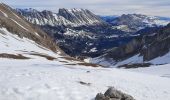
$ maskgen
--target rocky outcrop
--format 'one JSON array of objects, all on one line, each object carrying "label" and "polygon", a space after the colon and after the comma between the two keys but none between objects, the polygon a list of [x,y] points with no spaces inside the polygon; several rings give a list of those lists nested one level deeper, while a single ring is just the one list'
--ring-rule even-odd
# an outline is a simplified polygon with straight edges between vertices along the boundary
[{"label": "rocky outcrop", "polygon": [[113,87],[112,87],[108,89],[104,94],[100,93],[97,94],[95,98],[95,100],[135,100],[133,97],[118,90],[117,90]]}]

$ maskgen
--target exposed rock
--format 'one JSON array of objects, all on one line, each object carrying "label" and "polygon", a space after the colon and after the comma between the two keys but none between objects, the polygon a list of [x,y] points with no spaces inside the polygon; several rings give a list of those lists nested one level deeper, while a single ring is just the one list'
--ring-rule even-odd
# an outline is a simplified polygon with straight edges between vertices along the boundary
[{"label": "exposed rock", "polygon": [[97,94],[95,98],[95,100],[135,100],[133,97],[127,94],[120,92],[122,91],[117,90],[113,87],[112,87],[108,89],[104,94],[100,93]]},{"label": "exposed rock", "polygon": [[135,68],[144,67],[142,68],[146,67],[149,67],[153,64],[149,63],[137,63],[133,64],[126,64],[118,66],[118,68],[126,68],[127,69],[131,68]]},{"label": "exposed rock", "polygon": [[0,53],[0,58],[5,58],[18,59],[31,59],[28,57],[26,57],[20,54],[16,55],[12,54],[1,53],[3,54]]},{"label": "exposed rock", "polygon": [[98,93],[95,99],[96,100],[109,100],[110,98],[105,96],[104,94],[100,93]]},{"label": "exposed rock", "polygon": [[66,9],[62,8],[64,9],[59,9],[59,13],[55,13],[50,11],[44,10],[45,11],[40,11],[33,9],[29,8],[31,9],[16,9],[17,12],[21,15],[22,15],[30,22],[37,25],[42,25],[59,26],[63,26],[61,25],[68,26],[72,26],[87,25],[100,24],[104,24],[104,21],[101,20],[100,17],[99,17],[92,13],[88,10],[84,9]]},{"label": "exposed rock", "polygon": [[59,9],[59,13],[58,13],[59,15],[64,17],[66,19],[73,23],[80,25],[89,25],[98,24],[102,24],[104,23],[99,16],[97,16],[88,10],[86,9],[80,9],[72,8],[74,9],[69,9],[61,8],[63,9]]}]

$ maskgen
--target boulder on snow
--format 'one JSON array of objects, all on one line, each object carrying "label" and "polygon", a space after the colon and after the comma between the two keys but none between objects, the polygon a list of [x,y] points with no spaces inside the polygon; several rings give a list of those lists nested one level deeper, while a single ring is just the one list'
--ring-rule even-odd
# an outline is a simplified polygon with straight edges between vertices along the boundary
[{"label": "boulder on snow", "polygon": [[135,100],[133,97],[127,94],[120,92],[122,91],[117,90],[113,87],[110,87],[104,94],[100,93],[99,93],[96,95],[95,100]]}]

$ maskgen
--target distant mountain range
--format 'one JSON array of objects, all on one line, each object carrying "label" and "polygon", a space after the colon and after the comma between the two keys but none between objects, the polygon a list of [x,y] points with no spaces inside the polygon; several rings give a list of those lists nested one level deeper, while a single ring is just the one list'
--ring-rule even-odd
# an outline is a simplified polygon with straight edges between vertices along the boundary
[{"label": "distant mountain range", "polygon": [[29,9],[16,9],[18,13],[24,16],[25,16],[26,19],[30,22],[34,24],[41,25],[47,25],[56,26],[61,25],[70,26],[68,25],[75,26],[90,25],[97,24],[102,24],[105,22],[103,21],[97,16],[88,10],[86,9],[64,9],[63,7],[61,10],[60,8],[58,13],[56,13],[49,11],[45,10],[41,12],[31,8]]},{"label": "distant mountain range", "polygon": [[[170,21],[168,18],[154,16],[150,16],[138,14],[124,14],[121,16],[98,16],[94,14],[88,10],[84,9],[68,9],[62,8],[56,13],[49,11],[45,10],[40,12],[34,9],[15,9],[20,15],[24,16],[26,20],[42,28],[49,35],[54,38],[61,49],[69,55],[76,58],[83,59],[92,58],[91,62],[99,63],[105,65],[114,65],[121,61],[125,60],[129,58],[138,54],[141,55],[141,51],[144,45],[150,45],[143,43],[143,38],[149,36],[156,33],[157,31],[159,35],[159,30],[165,29],[163,27],[167,25]],[[143,59],[141,63],[146,60],[149,61],[159,56],[155,56],[147,59]],[[107,64],[103,64],[103,62],[107,62]],[[153,41],[157,42],[156,41],[153,37]]]},{"label": "distant mountain range", "polygon": [[[38,25],[46,32],[50,35],[55,38],[56,41],[63,50],[68,54],[75,57],[81,57],[79,58],[90,57],[96,57],[102,54],[102,52],[109,48],[119,44],[118,37],[120,36],[125,37],[126,33],[120,30],[111,28],[113,26],[104,21],[98,16],[94,14],[88,10],[80,9],[59,9],[59,13],[54,13],[50,11],[44,11],[40,12],[34,9],[27,9],[21,10],[23,9],[17,9],[17,12],[21,15],[22,15],[30,22],[34,24]],[[123,43],[124,39],[122,42]]]},{"label": "distant mountain range", "polygon": [[109,16],[108,20],[106,16],[104,19],[105,20],[110,24],[114,26],[112,27],[128,32],[136,32],[147,27],[163,26],[167,25],[170,21],[168,18],[162,17],[150,16],[138,14],[124,14],[118,17],[112,17],[110,18]]}]

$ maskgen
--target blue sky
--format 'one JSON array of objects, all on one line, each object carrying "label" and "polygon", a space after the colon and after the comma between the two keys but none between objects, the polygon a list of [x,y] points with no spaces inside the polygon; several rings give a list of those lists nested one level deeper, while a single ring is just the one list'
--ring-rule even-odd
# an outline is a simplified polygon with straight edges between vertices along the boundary
[{"label": "blue sky", "polygon": [[20,8],[35,8],[41,10],[45,9],[55,11],[53,12],[57,12],[59,8],[83,8],[88,9],[95,13],[95,14],[102,15],[118,15],[130,13],[139,13],[149,15],[154,15],[161,16],[170,17],[170,0],[1,0],[1,2],[6,3],[11,6],[13,7]]}]

